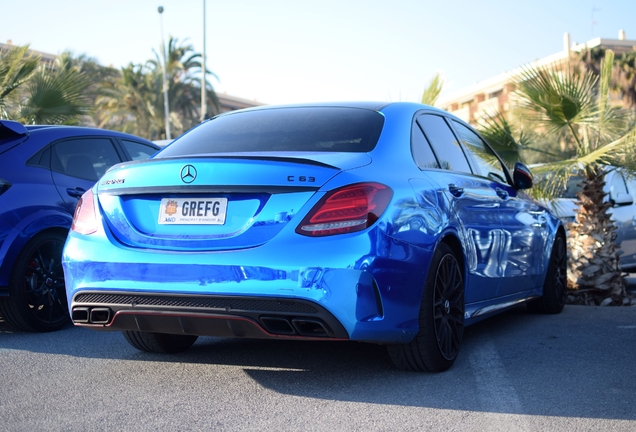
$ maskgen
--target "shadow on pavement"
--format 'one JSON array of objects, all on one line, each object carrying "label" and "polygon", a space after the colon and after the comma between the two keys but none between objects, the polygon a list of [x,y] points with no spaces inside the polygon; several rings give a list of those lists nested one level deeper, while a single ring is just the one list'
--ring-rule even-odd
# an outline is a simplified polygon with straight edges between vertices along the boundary
[{"label": "shadow on pavement", "polygon": [[607,308],[568,306],[561,315],[534,315],[520,307],[467,328],[461,353],[456,363],[449,371],[439,374],[404,372],[394,368],[383,345],[348,342],[320,342],[202,338],[186,353],[174,355],[159,355],[140,352],[128,345],[121,334],[68,327],[58,332],[47,334],[13,333],[4,323],[0,323],[0,351],[22,350],[116,362],[156,362],[158,367],[170,370],[186,364],[237,366],[261,386],[282,394],[319,399],[436,408],[443,409],[573,417],[624,419],[635,420],[636,378],[633,368],[636,348],[636,308]]}]

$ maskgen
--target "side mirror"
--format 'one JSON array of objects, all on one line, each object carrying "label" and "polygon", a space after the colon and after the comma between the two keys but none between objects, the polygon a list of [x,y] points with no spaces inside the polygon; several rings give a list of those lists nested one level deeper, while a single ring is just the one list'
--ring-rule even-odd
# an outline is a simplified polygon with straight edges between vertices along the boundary
[{"label": "side mirror", "polygon": [[530,189],[533,185],[533,177],[528,167],[521,163],[516,161],[513,173],[513,180],[514,184],[513,186],[517,189]]},{"label": "side mirror", "polygon": [[612,204],[612,205],[617,207],[622,206],[631,205],[635,202],[634,201],[631,195],[627,193],[618,193],[614,199],[609,199]]}]

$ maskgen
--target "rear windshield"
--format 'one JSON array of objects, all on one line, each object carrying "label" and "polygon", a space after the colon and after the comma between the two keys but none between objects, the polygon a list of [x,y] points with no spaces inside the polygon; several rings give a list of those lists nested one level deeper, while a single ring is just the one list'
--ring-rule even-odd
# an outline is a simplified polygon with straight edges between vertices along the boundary
[{"label": "rear windshield", "polygon": [[384,116],[372,110],[355,108],[325,107],[297,107],[293,108],[279,108],[240,112],[220,116],[197,127],[185,134],[172,144],[159,153],[156,157],[168,157],[201,154],[239,152],[367,152],[374,148],[378,140],[384,121]]}]

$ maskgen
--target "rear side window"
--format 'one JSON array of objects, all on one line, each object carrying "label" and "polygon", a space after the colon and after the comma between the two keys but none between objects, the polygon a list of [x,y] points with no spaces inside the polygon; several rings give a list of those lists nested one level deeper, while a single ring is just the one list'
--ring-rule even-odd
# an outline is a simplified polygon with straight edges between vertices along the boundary
[{"label": "rear side window", "polygon": [[411,146],[413,158],[419,168],[422,169],[439,168],[439,165],[428,141],[419,126],[415,121],[412,128]]},{"label": "rear side window", "polygon": [[123,145],[133,161],[139,160],[146,159],[158,151],[154,147],[141,143],[133,141],[122,139],[121,141]]},{"label": "rear side window", "polygon": [[51,148],[51,170],[74,177],[92,181],[97,181],[105,172],[109,168],[113,165],[122,162],[111,140],[106,138],[83,138],[69,140],[56,143]]},{"label": "rear side window", "polygon": [[502,183],[506,183],[506,176],[500,161],[491,148],[474,132],[462,124],[457,122],[453,121],[456,130],[465,146],[469,149],[477,167],[477,174]]},{"label": "rear side window", "polygon": [[432,146],[441,168],[459,172],[472,173],[467,160],[459,144],[457,139],[443,117],[436,115],[426,114],[417,118],[417,122],[421,127]]},{"label": "rear side window", "polygon": [[157,157],[168,157],[198,154],[244,152],[370,152],[376,145],[384,123],[384,116],[369,109],[330,107],[295,108],[279,108],[240,112],[221,116],[200,125],[183,136],[159,153]]}]

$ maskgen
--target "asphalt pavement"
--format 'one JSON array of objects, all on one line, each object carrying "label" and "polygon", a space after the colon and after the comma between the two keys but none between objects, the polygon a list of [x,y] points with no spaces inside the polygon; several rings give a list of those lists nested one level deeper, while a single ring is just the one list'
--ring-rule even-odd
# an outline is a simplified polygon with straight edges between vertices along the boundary
[{"label": "asphalt pavement", "polygon": [[444,374],[408,373],[394,369],[383,346],[360,343],[270,341],[201,337],[189,352],[176,355],[158,355],[139,352],[127,344],[120,333],[105,333],[71,327],[49,334],[15,333],[0,323],[0,416],[3,431],[210,430],[233,431],[519,431],[636,431],[636,372],[636,307],[605,307],[567,306],[561,315],[532,314],[522,306],[467,328],[462,351],[455,365]]}]

